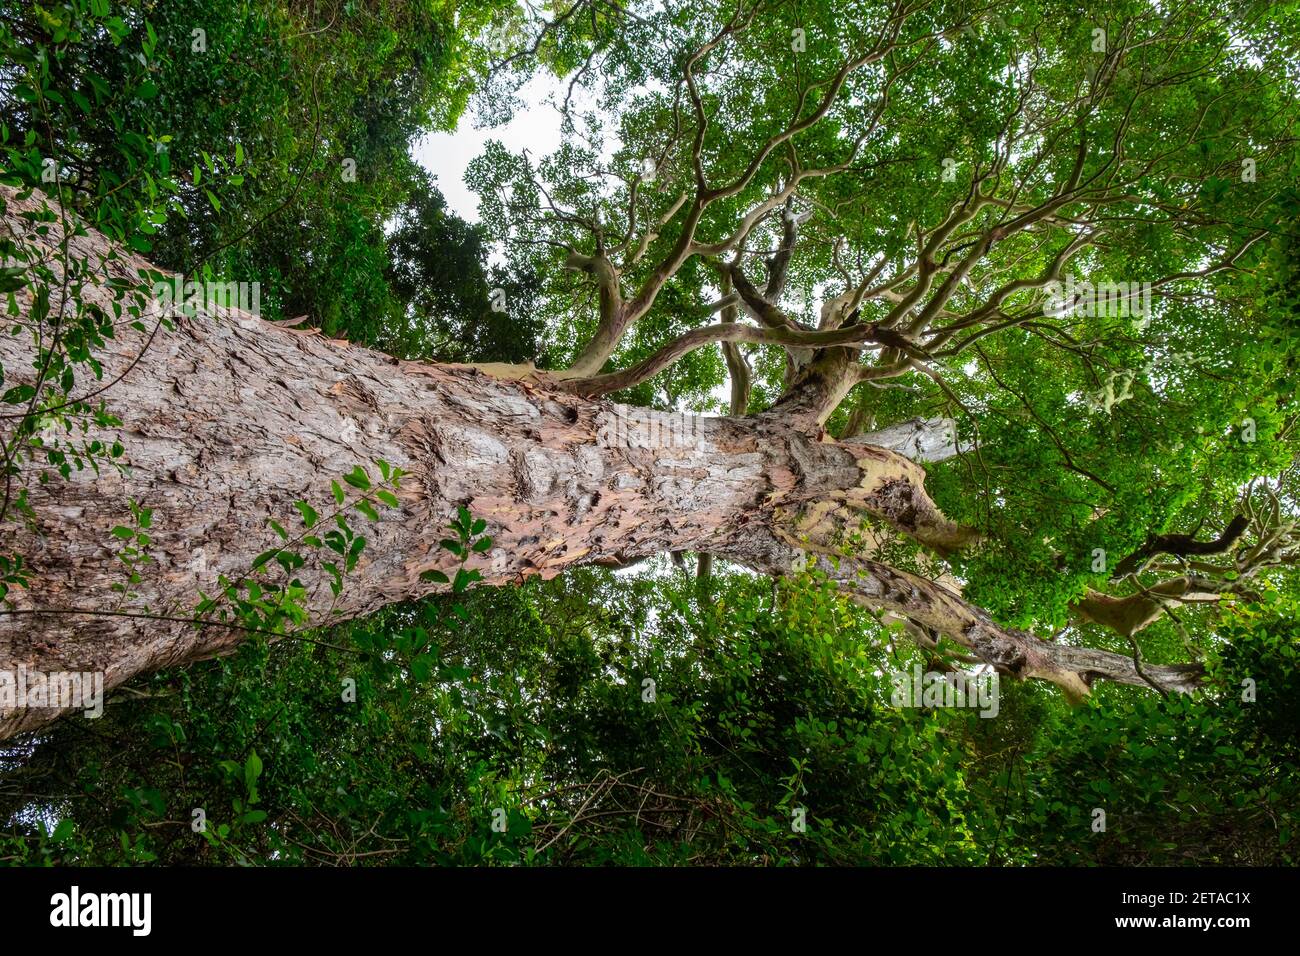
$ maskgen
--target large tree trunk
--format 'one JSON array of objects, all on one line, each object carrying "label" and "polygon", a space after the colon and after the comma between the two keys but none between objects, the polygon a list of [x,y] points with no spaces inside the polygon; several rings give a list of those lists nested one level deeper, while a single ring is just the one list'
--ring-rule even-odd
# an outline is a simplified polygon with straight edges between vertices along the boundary
[{"label": "large tree trunk", "polygon": [[[730,555],[764,571],[776,571],[771,543],[785,516],[863,510],[939,549],[958,546],[968,537],[939,514],[923,491],[920,466],[885,448],[820,440],[774,414],[737,418],[698,418],[630,408],[491,376],[475,369],[406,362],[315,334],[279,328],[234,310],[158,326],[147,317],[145,333],[129,328],[127,315],[99,357],[110,386],[101,397],[122,425],[87,435],[125,446],[125,471],[105,465],[41,483],[29,471],[18,480],[30,488],[31,521],[9,515],[0,548],[26,556],[31,585],[9,591],[10,608],[0,615],[0,670],[103,671],[108,688],[142,672],[225,653],[245,636],[239,628],[191,624],[200,593],[219,594],[219,577],[245,581],[258,555],[281,544],[268,519],[300,532],[295,502],[303,499],[324,517],[336,510],[330,485],[360,463],[378,480],[379,459],[405,470],[398,492],[401,509],[384,509],[373,524],[351,511],[351,524],[368,542],[338,597],[316,559],[295,573],[306,587],[307,626],[358,615],[437,589],[420,578],[426,570],[454,571],[455,559],[438,545],[459,506],[486,520],[493,547],[469,561],[493,585],[589,562],[621,562],[672,549]],[[1086,681],[1074,670],[1044,663],[1031,636],[1003,630],[985,617],[979,635],[960,621],[954,637],[984,653],[993,638],[1004,642],[988,658],[1010,672],[1047,677],[1073,690]],[[128,501],[153,510],[149,563],[127,596],[113,589],[127,580],[113,527],[131,524]],[[133,280],[148,263],[114,249],[93,231],[74,250],[112,275]],[[27,336],[6,335],[0,341],[7,386],[34,379],[34,350]],[[874,605],[926,616],[921,604],[948,601],[965,608],[958,595],[916,595],[901,604],[888,593],[875,595]],[[55,712],[29,709],[0,714],[0,737],[38,725]],[[31,234],[15,213],[37,206],[40,197],[21,202],[6,190],[8,228]],[[113,314],[113,295],[102,285],[85,287],[83,296]],[[74,390],[78,396],[97,384],[87,374]],[[1110,654],[1112,669],[1123,670],[1127,658]]]}]

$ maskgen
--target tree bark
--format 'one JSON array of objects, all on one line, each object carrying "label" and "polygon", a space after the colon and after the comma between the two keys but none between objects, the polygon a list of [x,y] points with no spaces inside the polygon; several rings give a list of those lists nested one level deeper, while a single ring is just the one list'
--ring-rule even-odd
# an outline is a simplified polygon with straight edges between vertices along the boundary
[{"label": "tree bark", "polygon": [[[779,414],[707,419],[632,408],[463,368],[403,361],[312,333],[277,327],[235,309],[137,329],[125,315],[101,353],[102,383],[84,374],[72,394],[112,382],[100,397],[122,424],[86,435],[125,446],[124,470],[105,463],[41,483],[30,463],[15,482],[30,488],[31,519],[9,515],[0,548],[26,556],[30,587],[12,589],[0,619],[0,669],[102,672],[108,689],[140,673],[228,653],[246,634],[235,627],[192,624],[200,593],[220,594],[219,577],[247,580],[258,555],[283,544],[268,521],[301,531],[295,501],[304,500],[326,519],[336,509],[330,486],[360,463],[376,481],[379,459],[403,469],[398,509],[382,509],[378,522],[348,516],[367,545],[337,598],[313,555],[295,576],[305,585],[306,626],[326,624],[438,590],[420,575],[434,569],[453,575],[457,560],[438,545],[459,506],[485,521],[493,546],[469,561],[487,584],[504,584],[586,563],[621,564],[668,550],[730,555],[767,573],[784,573],[777,535],[786,516],[800,516],[805,528],[834,511],[866,512],[940,550],[969,537],[940,514],[924,491],[921,467],[892,451],[867,444],[829,442]],[[131,524],[128,501],[153,510],[148,563],[126,597],[113,589],[127,579],[112,528]],[[73,249],[110,276],[133,281],[149,264],[90,231]],[[0,337],[6,387],[35,378],[35,348],[26,334]],[[57,235],[39,238],[17,214],[40,204],[5,191],[8,229],[50,249],[50,268],[57,268]],[[23,708],[0,714],[0,738],[38,726],[57,712]],[[101,280],[83,289],[83,299],[114,315],[114,294]],[[1075,691],[1080,678],[1034,664],[1019,667],[1024,676],[1045,676]],[[912,604],[853,585],[874,606],[920,613]],[[1021,658],[1036,661],[1030,635],[1012,635]],[[979,628],[1005,635],[985,614]],[[870,565],[878,579],[889,569]]]}]

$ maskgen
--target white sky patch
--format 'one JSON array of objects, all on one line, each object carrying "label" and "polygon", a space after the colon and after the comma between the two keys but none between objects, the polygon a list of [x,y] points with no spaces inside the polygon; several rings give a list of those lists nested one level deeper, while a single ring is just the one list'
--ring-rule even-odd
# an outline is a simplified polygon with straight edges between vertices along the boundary
[{"label": "white sky patch", "polygon": [[479,223],[478,196],[469,189],[464,178],[469,163],[483,152],[488,140],[500,140],[512,154],[527,148],[535,158],[555,151],[562,144],[559,113],[548,102],[548,97],[563,85],[550,75],[539,75],[524,86],[518,95],[525,105],[516,111],[511,121],[501,126],[480,128],[474,126],[470,116],[463,117],[454,132],[429,132],[417,141],[412,151],[413,159],[434,175],[450,209],[463,219],[472,223]]}]

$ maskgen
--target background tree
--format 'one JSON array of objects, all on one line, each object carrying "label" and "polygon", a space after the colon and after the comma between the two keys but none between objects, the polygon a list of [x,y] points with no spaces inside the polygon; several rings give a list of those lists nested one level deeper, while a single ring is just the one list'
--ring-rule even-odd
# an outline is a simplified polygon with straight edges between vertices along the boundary
[{"label": "background tree", "polygon": [[[0,120],[31,157],[56,158],[72,206],[111,235],[133,234],[133,245],[161,268],[262,284],[262,315],[272,320],[302,316],[331,335],[380,343],[400,353],[415,346],[400,337],[410,292],[399,296],[386,280],[390,265],[384,224],[400,210],[434,212],[442,203],[432,179],[409,158],[411,143],[422,131],[454,127],[468,97],[467,62],[475,56],[451,21],[455,13],[469,30],[492,4],[441,5],[379,2],[300,5],[280,2],[216,5],[198,0],[171,3],[0,5],[7,64]],[[465,259],[467,277],[483,271],[484,263]]]}]

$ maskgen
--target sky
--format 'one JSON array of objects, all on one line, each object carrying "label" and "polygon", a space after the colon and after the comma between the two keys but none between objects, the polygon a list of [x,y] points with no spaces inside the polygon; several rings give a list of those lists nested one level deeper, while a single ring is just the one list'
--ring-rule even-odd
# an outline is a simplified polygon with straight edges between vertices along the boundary
[{"label": "sky", "polygon": [[467,112],[454,132],[426,133],[415,145],[411,155],[423,167],[434,174],[451,210],[468,222],[478,223],[478,198],[465,184],[464,175],[470,161],[480,155],[489,139],[500,140],[511,153],[527,147],[535,158],[553,152],[561,143],[559,113],[545,101],[558,84],[553,77],[539,76],[528,83],[518,95],[525,105],[516,112],[511,122],[494,128],[475,128],[474,118]]}]

